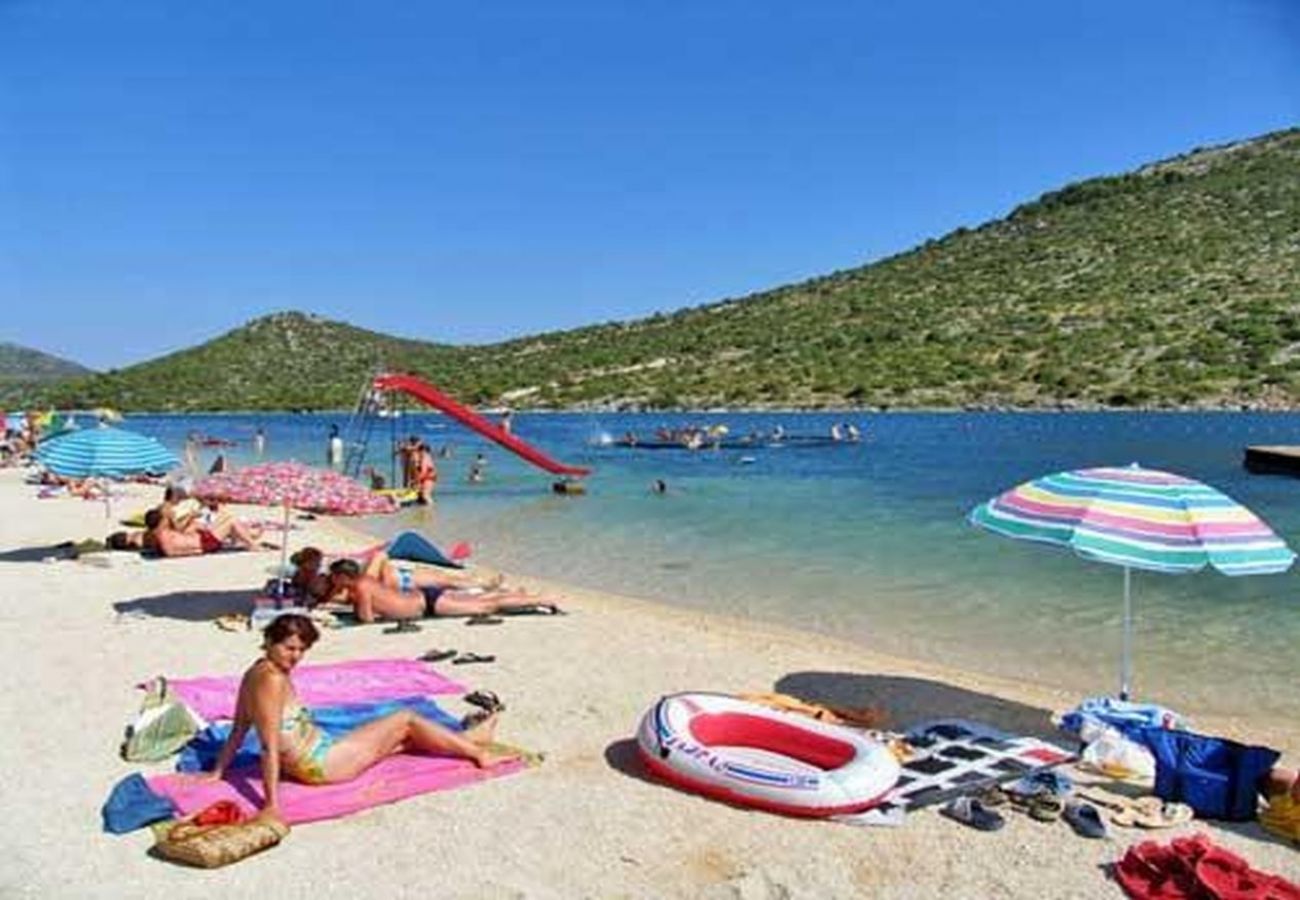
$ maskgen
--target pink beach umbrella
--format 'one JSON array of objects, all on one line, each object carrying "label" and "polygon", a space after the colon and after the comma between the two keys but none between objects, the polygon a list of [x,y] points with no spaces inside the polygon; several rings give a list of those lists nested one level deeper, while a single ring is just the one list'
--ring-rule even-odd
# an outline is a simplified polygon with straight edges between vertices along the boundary
[{"label": "pink beach umbrella", "polygon": [[284,507],[285,538],[282,542],[281,572],[287,569],[288,524],[290,508],[329,515],[352,516],[387,514],[397,511],[398,505],[391,497],[374,493],[363,485],[332,470],[310,466],[295,461],[263,463],[233,471],[212,474],[197,482],[192,494],[202,500]]}]

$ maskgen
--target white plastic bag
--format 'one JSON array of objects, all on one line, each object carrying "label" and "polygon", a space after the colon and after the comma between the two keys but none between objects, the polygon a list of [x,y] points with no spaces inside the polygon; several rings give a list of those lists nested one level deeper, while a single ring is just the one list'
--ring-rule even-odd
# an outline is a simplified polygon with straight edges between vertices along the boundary
[{"label": "white plastic bag", "polygon": [[1106,726],[1091,725],[1083,728],[1079,737],[1088,742],[1081,755],[1080,765],[1113,778],[1124,779],[1153,779],[1155,775],[1155,759],[1147,748],[1127,738],[1117,729]]}]

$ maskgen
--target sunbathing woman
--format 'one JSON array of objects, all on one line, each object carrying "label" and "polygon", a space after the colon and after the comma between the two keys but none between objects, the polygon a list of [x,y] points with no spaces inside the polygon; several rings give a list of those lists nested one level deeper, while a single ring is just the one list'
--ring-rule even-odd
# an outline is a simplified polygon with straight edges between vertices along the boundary
[{"label": "sunbathing woman", "polygon": [[[354,559],[340,559],[330,565],[330,596],[342,594],[354,606],[358,620],[370,623],[378,618],[405,619],[440,616],[476,616],[521,609],[552,612],[558,612],[558,608],[534,596],[520,592],[490,591],[479,593],[450,588],[438,583],[420,585],[413,578],[407,586],[389,584],[380,578],[365,573]],[[426,572],[421,575],[436,580],[437,576]]]},{"label": "sunbathing woman", "polygon": [[517,757],[488,750],[498,720],[495,713],[460,734],[409,711],[398,711],[361,726],[340,737],[333,737],[315,724],[309,711],[297,699],[289,675],[320,635],[308,617],[284,613],[264,629],[264,656],[247,669],[240,684],[233,728],[207,778],[220,781],[251,726],[255,729],[262,746],[261,766],[264,788],[262,814],[279,817],[278,790],[282,775],[308,785],[350,781],[386,757],[408,751],[463,757],[482,769]]},{"label": "sunbathing woman", "polygon": [[[430,588],[440,589],[481,588],[496,592],[502,587],[503,578],[499,575],[484,579],[466,573],[448,570],[436,571],[398,565],[382,550],[376,550],[367,557],[357,557],[365,560],[361,573],[399,590]],[[313,605],[331,600],[330,578],[324,571],[324,556],[318,548],[309,546],[295,553],[291,559],[295,569],[291,582],[292,586]],[[524,592],[515,590],[512,595],[524,596]]]}]

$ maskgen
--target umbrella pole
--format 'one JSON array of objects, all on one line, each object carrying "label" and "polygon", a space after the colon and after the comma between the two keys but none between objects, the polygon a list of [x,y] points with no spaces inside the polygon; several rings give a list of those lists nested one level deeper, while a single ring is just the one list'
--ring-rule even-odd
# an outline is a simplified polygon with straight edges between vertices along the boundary
[{"label": "umbrella pole", "polygon": [[283,528],[281,544],[281,560],[279,572],[279,592],[281,599],[287,594],[287,570],[288,558],[287,549],[290,521],[290,503],[286,500],[283,506]]},{"label": "umbrella pole", "polygon": [[1128,700],[1130,696],[1130,690],[1132,671],[1131,665],[1132,639],[1131,631],[1132,623],[1131,580],[1131,567],[1124,566],[1124,609],[1122,655],[1121,687],[1119,695],[1120,700]]}]

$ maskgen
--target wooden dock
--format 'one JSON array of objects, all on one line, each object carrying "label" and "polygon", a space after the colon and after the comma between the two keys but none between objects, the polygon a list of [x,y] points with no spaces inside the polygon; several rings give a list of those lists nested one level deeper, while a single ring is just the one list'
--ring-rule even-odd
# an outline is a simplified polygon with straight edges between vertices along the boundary
[{"label": "wooden dock", "polygon": [[1300,477],[1300,446],[1286,445],[1276,445],[1272,446],[1249,446],[1245,449],[1244,466],[1248,471],[1258,474],[1284,474]]}]

